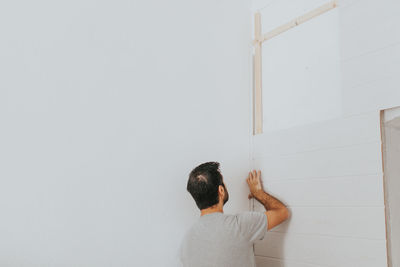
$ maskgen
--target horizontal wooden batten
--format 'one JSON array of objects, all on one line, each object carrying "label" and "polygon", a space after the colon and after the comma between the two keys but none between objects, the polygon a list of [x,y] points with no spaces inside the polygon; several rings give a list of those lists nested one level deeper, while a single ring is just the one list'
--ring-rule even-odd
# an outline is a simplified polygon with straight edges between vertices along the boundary
[{"label": "horizontal wooden batten", "polygon": [[257,38],[256,37],[255,43],[259,42],[259,41],[263,42],[268,40],[282,33],[291,29],[292,28],[297,26],[318,16],[336,7],[336,1],[331,1],[315,9],[284,24],[264,34],[263,35],[261,40],[257,40]]},{"label": "horizontal wooden batten", "polygon": [[285,234],[273,232],[268,232],[262,241],[255,244],[255,255],[258,255],[295,261],[306,262],[310,264],[346,267],[369,267],[386,266],[386,240],[372,240],[353,238],[343,238],[323,236],[318,236],[295,234],[289,233]]}]

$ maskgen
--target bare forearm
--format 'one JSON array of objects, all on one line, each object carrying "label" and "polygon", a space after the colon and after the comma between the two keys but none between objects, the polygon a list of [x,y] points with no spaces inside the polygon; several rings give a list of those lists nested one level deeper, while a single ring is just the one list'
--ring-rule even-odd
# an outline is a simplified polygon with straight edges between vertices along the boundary
[{"label": "bare forearm", "polygon": [[269,194],[262,190],[254,196],[266,209],[266,210],[279,209],[286,209],[286,207],[281,201]]},{"label": "bare forearm", "polygon": [[250,173],[246,180],[248,184],[251,193],[248,197],[253,197],[257,199],[260,203],[264,205],[265,209],[267,210],[265,213],[267,217],[268,225],[268,230],[278,225],[289,218],[290,214],[289,210],[286,207],[281,201],[269,194],[264,191],[261,184],[261,171],[256,172],[255,170]]}]

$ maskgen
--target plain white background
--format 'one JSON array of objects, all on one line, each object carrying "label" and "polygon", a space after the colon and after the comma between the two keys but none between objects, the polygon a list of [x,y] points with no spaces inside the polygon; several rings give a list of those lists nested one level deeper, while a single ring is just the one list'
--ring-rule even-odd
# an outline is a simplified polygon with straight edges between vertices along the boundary
[{"label": "plain white background", "polygon": [[227,206],[227,212],[248,209],[247,190],[244,180],[249,168],[250,107],[250,10],[248,1],[160,1],[94,1],[90,0],[56,1],[3,1],[0,5],[0,170],[0,266],[175,266],[179,243],[184,231],[200,214],[186,189],[187,176],[193,167],[206,161],[220,161],[231,199]]}]

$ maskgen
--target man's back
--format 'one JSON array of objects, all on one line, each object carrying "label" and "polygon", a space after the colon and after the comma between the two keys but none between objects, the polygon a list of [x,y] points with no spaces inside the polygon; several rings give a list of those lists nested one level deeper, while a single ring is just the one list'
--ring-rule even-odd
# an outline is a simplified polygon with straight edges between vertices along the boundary
[{"label": "man's back", "polygon": [[214,213],[203,215],[198,220],[187,232],[183,240],[181,248],[181,260],[184,267],[207,267],[216,266],[221,267],[225,266],[234,267],[255,267],[254,260],[253,244],[255,240],[262,240],[267,230],[267,217],[264,213],[256,212],[246,212],[235,215],[226,215],[220,212],[214,212]]}]

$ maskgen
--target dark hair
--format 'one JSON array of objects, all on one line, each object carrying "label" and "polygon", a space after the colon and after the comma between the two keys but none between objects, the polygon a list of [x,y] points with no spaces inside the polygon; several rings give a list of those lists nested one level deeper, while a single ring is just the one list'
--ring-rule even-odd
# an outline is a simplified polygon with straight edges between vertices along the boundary
[{"label": "dark hair", "polygon": [[189,176],[187,187],[187,191],[191,194],[200,210],[208,208],[218,203],[219,199],[218,191],[219,185],[223,185],[223,179],[221,174],[219,170],[219,162],[207,162],[198,166],[192,170]]}]

